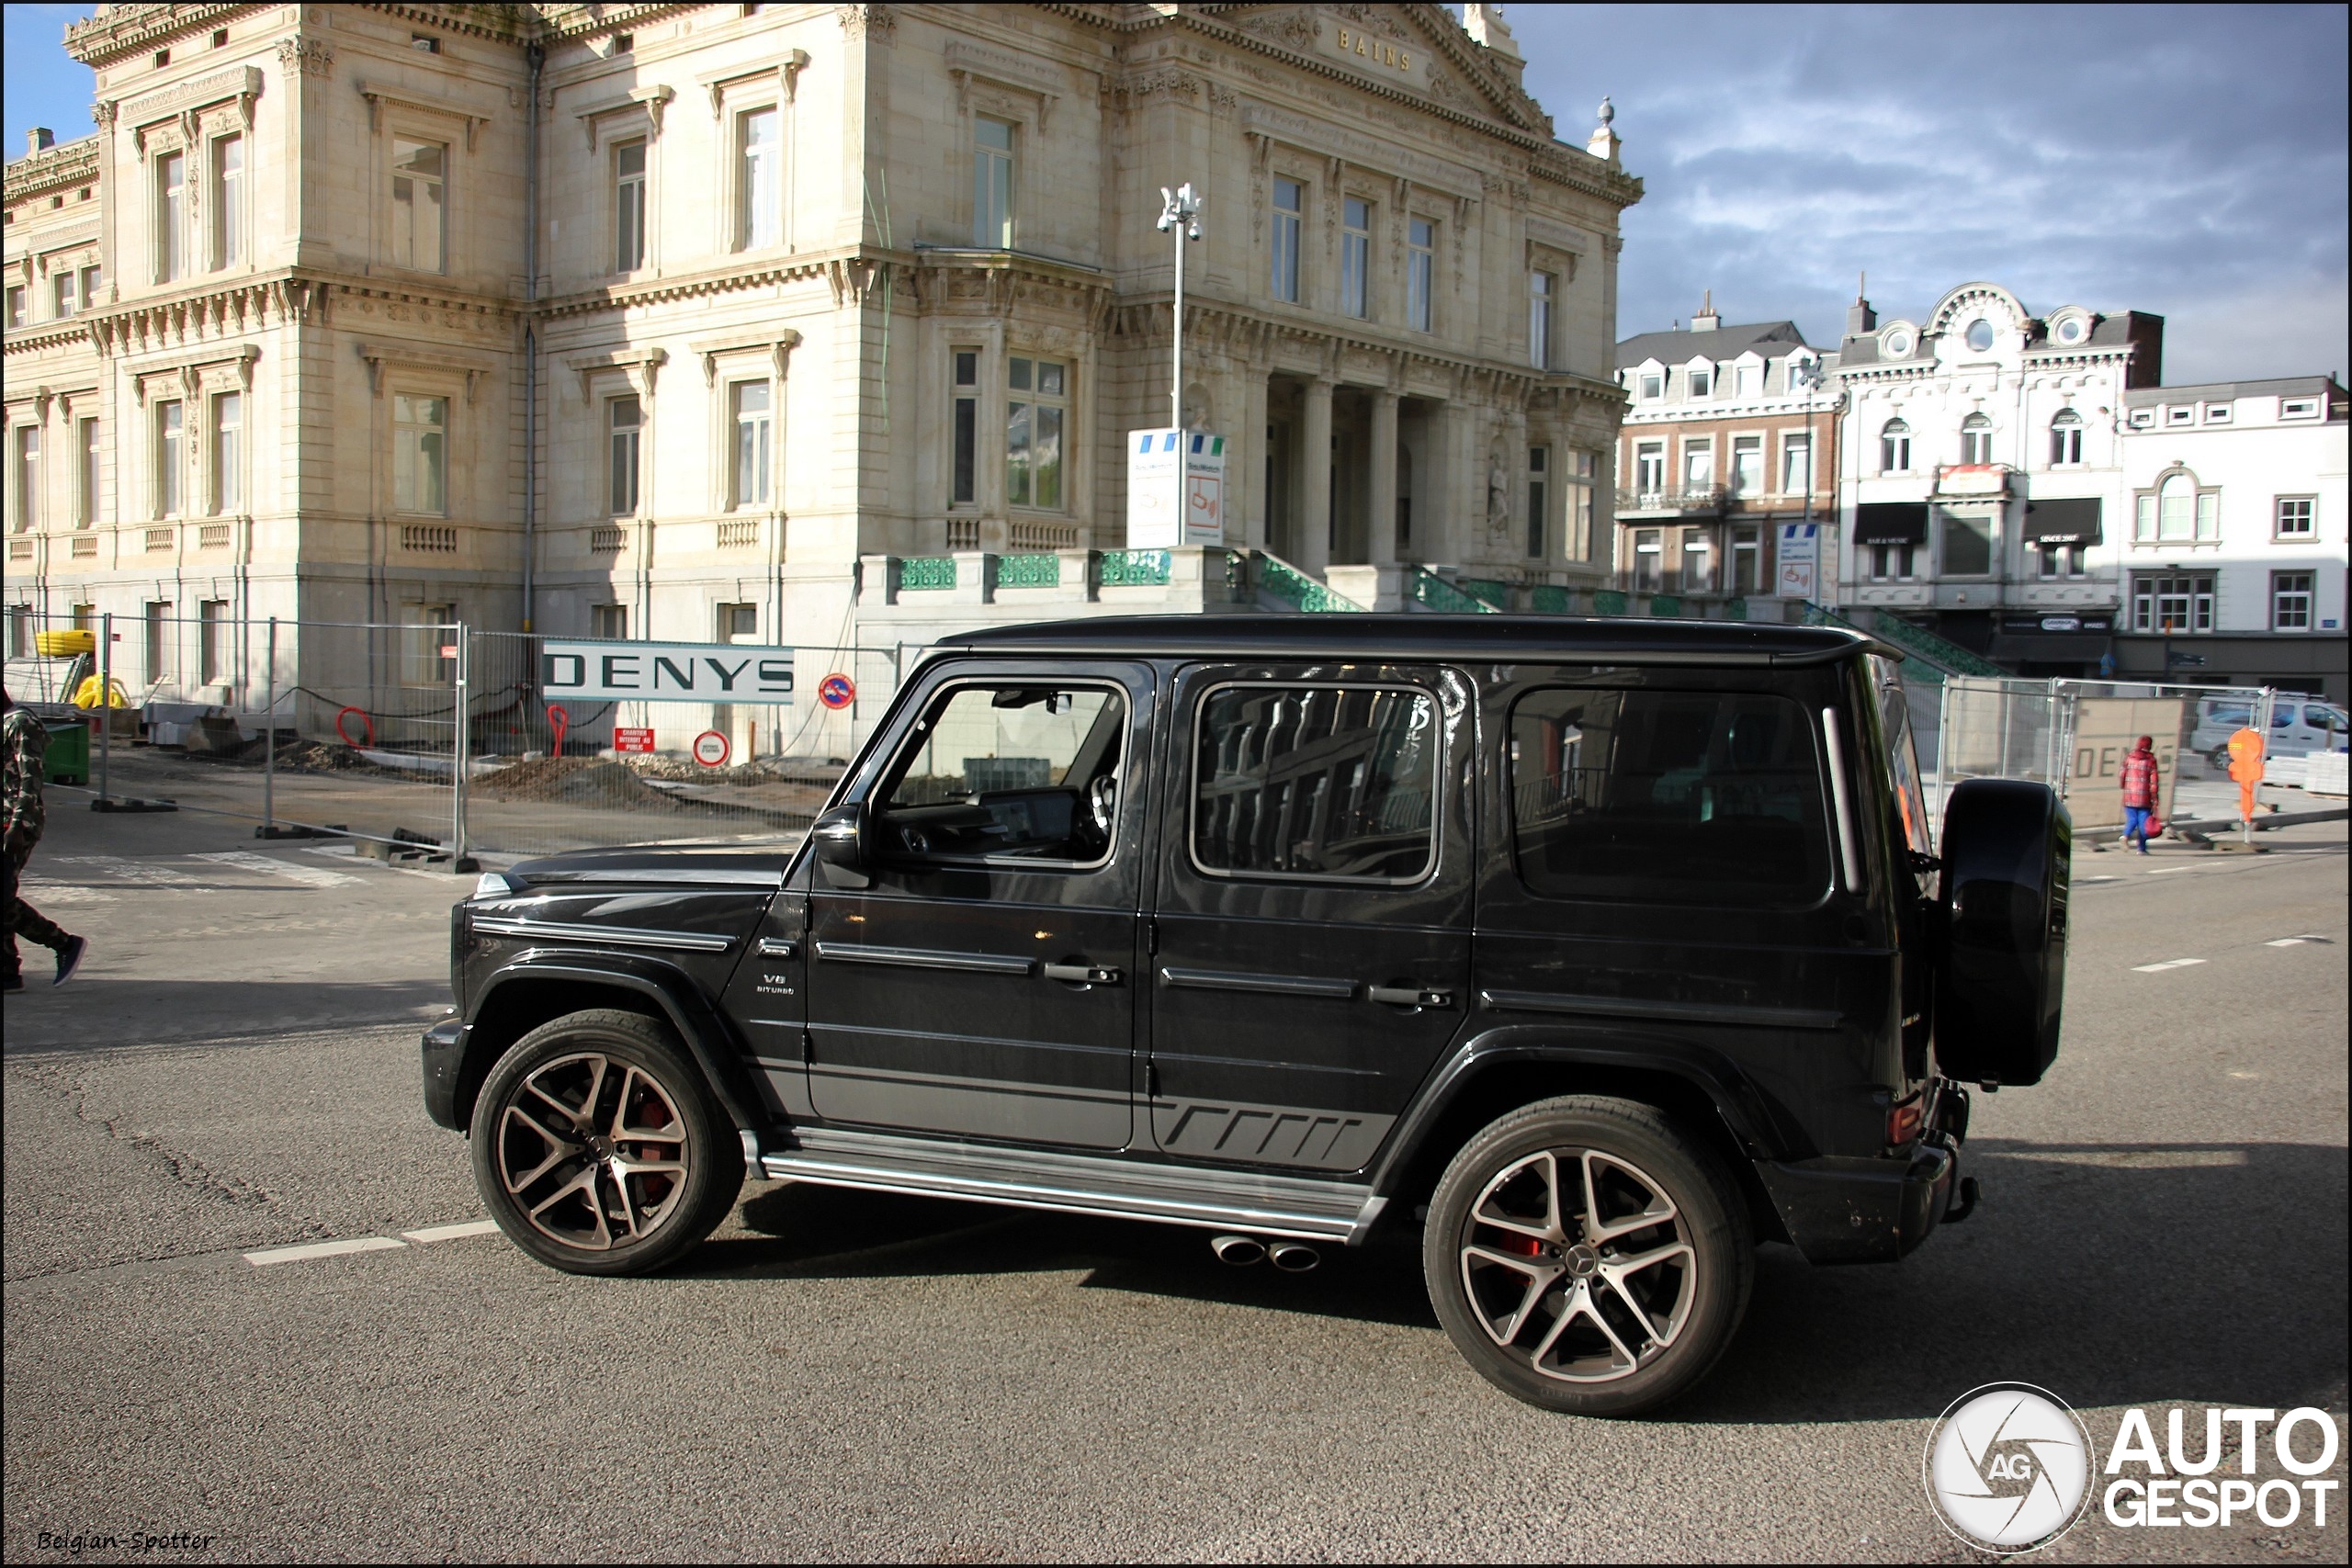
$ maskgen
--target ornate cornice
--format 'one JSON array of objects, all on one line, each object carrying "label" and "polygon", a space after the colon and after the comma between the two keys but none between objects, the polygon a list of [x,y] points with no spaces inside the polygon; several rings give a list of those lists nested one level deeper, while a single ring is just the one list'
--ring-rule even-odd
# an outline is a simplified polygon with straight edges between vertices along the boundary
[{"label": "ornate cornice", "polygon": [[10,203],[94,182],[99,176],[99,137],[95,133],[6,164],[5,201]]},{"label": "ornate cornice", "polygon": [[641,25],[674,14],[705,8],[699,6],[662,3],[633,4],[550,4],[517,8],[536,11],[538,36],[548,40],[569,40],[629,31]]},{"label": "ornate cornice", "polygon": [[135,53],[167,44],[177,36],[211,29],[237,17],[275,8],[257,4],[119,4],[101,6],[96,15],[65,28],[63,41],[66,51],[80,62],[102,69]]}]

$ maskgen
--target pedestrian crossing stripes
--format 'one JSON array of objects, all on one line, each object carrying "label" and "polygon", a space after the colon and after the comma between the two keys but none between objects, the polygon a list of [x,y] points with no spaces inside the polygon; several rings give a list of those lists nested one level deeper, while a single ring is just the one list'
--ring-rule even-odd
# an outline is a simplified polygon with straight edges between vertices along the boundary
[{"label": "pedestrian crossing stripes", "polygon": [[19,881],[19,888],[26,898],[36,905],[101,904],[117,902],[119,895],[105,889],[59,882],[42,877],[28,876]]},{"label": "pedestrian crossing stripes", "polygon": [[187,873],[152,862],[129,860],[122,857],[104,855],[51,857],[51,864],[86,866],[105,875],[126,881],[159,886],[195,886],[199,879]]},{"label": "pedestrian crossing stripes", "polygon": [[362,878],[320,867],[294,863],[243,851],[201,852],[190,858],[221,863],[286,878],[311,886],[328,887],[358,884]]}]

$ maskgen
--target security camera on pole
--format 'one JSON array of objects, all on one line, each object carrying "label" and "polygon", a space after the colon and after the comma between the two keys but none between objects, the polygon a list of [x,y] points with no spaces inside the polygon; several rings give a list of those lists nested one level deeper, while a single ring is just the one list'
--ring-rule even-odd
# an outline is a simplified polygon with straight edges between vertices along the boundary
[{"label": "security camera on pole", "polygon": [[1130,550],[1223,544],[1222,493],[1225,464],[1224,437],[1184,431],[1182,347],[1184,304],[1184,255],[1186,243],[1203,237],[1198,217],[1203,200],[1188,183],[1172,191],[1162,186],[1164,208],[1157,227],[1175,234],[1175,258],[1171,352],[1171,425],[1128,432],[1128,507],[1127,545]]}]

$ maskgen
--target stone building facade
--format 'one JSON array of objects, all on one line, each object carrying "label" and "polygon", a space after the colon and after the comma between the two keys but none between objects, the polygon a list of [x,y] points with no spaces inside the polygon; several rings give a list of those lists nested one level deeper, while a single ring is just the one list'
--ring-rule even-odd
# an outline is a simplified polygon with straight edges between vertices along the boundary
[{"label": "stone building facade", "polygon": [[1774,618],[1790,606],[1777,602],[1776,540],[1782,526],[1826,528],[1836,513],[1835,434],[1842,396],[1828,377],[1835,359],[1807,344],[1793,321],[1724,326],[1710,296],[1688,329],[1639,334],[1618,344],[1618,379],[1630,402],[1620,438],[1616,588],[1634,613]]},{"label": "stone building facade", "polygon": [[[107,6],[67,38],[98,76],[97,135],[8,165],[6,268],[28,304],[6,337],[12,498],[7,592],[12,606],[411,622],[687,641],[750,640],[811,650],[918,643],[981,621],[1154,608],[1271,613],[1330,598],[1369,606],[1486,601],[1584,609],[1610,570],[1611,455],[1622,400],[1611,376],[1619,213],[1641,196],[1605,120],[1585,148],[1563,144],[1520,82],[1524,62],[1495,6],[1222,5],[230,6]],[[1187,263],[1183,420],[1227,440],[1225,548],[1127,552],[1123,433],[1170,423],[1172,241],[1155,227],[1163,188],[1189,181],[1206,201]],[[802,726],[801,750],[841,750],[850,737]]]}]

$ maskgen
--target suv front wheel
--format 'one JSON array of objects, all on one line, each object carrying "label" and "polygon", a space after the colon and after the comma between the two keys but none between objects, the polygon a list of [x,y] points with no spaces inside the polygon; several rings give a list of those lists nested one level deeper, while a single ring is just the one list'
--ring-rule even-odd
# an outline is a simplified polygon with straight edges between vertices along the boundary
[{"label": "suv front wheel", "polygon": [[476,1101],[469,1134],[477,1187],[501,1229],[523,1249],[559,1270],[593,1275],[636,1275],[662,1269],[692,1249],[725,1217],[741,1190],[745,1169],[741,1141],[673,1031],[658,1020],[617,1010],[590,1010],[559,1018],[527,1033],[496,1062]]},{"label": "suv front wheel", "polygon": [[1726,1348],[1745,1313],[1754,1264],[1739,1197],[1718,1160],[1650,1106],[1611,1098],[1569,1095],[1525,1106],[1487,1125],[1457,1154],[1436,1189],[1424,1235],[1424,1273],[1436,1313],[1457,1348],[1488,1380],[1520,1399],[1554,1410],[1592,1416],[1630,1415],[1667,1402],[1699,1382]]}]

